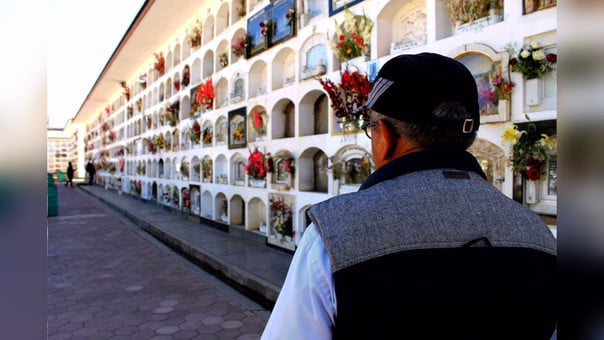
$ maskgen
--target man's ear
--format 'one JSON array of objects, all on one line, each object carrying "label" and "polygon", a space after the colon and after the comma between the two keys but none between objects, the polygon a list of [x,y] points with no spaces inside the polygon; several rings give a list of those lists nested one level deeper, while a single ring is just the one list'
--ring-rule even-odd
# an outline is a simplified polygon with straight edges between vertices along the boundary
[{"label": "man's ear", "polygon": [[380,155],[379,155],[385,162],[390,161],[394,157],[397,146],[396,141],[396,137],[389,126],[385,122],[382,118],[378,121],[379,127],[379,132],[381,136],[381,142],[378,147]]}]

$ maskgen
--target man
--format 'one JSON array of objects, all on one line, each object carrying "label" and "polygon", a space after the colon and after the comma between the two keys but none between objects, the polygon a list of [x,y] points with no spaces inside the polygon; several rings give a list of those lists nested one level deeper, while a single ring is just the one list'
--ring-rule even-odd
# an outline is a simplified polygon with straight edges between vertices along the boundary
[{"label": "man", "polygon": [[95,166],[93,165],[91,160],[90,159],[86,166],[86,171],[88,172],[89,180],[89,185],[93,185],[94,181],[94,177],[96,172]]},{"label": "man", "polygon": [[365,181],[358,192],[335,197],[310,207],[308,214],[313,223],[306,230],[294,257],[281,292],[262,338],[269,339],[550,339],[556,325],[554,302],[555,240],[546,225],[530,210],[503,195],[487,181],[476,159],[465,150],[473,143],[480,123],[476,83],[467,68],[453,59],[430,53],[400,55],[388,61],[380,70],[366,105],[370,117],[363,127],[371,139],[372,153],[377,170]]}]

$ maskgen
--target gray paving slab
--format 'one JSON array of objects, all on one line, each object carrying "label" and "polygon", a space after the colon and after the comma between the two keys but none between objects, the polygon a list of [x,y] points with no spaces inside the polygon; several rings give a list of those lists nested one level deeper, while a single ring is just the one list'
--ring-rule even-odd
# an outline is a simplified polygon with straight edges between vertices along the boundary
[{"label": "gray paving slab", "polygon": [[242,231],[232,232],[225,232],[183,216],[180,212],[174,212],[155,202],[145,201],[127,194],[120,194],[116,191],[97,186],[80,186],[79,188],[125,216],[142,229],[149,233],[162,242],[191,259],[199,265],[211,271],[219,277],[234,285],[267,306],[275,301],[285,278],[292,257],[289,253],[270,247],[263,243],[258,242],[258,238],[242,237]]},{"label": "gray paving slab", "polygon": [[[181,339],[204,338],[259,338],[269,314],[266,309],[246,298],[228,286],[184,259],[143,231],[123,216],[111,210],[80,190],[58,186],[60,216],[48,218],[48,258],[47,309],[48,339]],[[213,317],[220,318],[220,322],[208,325],[202,321]],[[128,208],[136,208],[136,204],[130,204]]]}]

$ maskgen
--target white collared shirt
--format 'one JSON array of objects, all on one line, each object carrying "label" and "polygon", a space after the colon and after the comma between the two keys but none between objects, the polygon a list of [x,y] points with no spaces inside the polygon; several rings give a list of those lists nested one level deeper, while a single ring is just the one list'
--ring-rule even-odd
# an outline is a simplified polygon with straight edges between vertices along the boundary
[{"label": "white collared shirt", "polygon": [[337,308],[335,290],[330,260],[320,235],[315,225],[311,224],[306,230],[294,255],[283,286],[261,338],[263,340],[285,339],[290,340],[313,340],[332,339],[332,332]]}]

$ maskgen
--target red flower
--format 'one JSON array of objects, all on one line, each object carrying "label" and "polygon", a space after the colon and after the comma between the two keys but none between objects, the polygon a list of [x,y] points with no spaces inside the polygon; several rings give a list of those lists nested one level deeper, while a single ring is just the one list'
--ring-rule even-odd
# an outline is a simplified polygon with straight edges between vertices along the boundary
[{"label": "red flower", "polygon": [[517,62],[516,58],[513,58],[509,60],[509,65],[514,66],[518,63]]},{"label": "red flower", "polygon": [[337,45],[338,47],[342,47],[343,45],[343,43],[342,42],[338,42]]},{"label": "red flower", "polygon": [[341,41],[345,40],[345,36],[344,35],[340,35],[339,38]]},{"label": "red flower", "polygon": [[526,171],[526,175],[529,180],[539,180],[541,175],[541,174],[538,168],[533,167],[529,167]]},{"label": "red flower", "polygon": [[486,93],[489,98],[492,98],[494,96],[494,92],[493,91],[489,91]]},{"label": "red flower", "polygon": [[551,54],[551,53],[546,55],[546,60],[551,63],[556,63],[557,61],[557,55],[555,54]]},{"label": "red flower", "polygon": [[358,44],[361,44],[362,43],[362,39],[359,37],[358,37],[355,39]]}]

